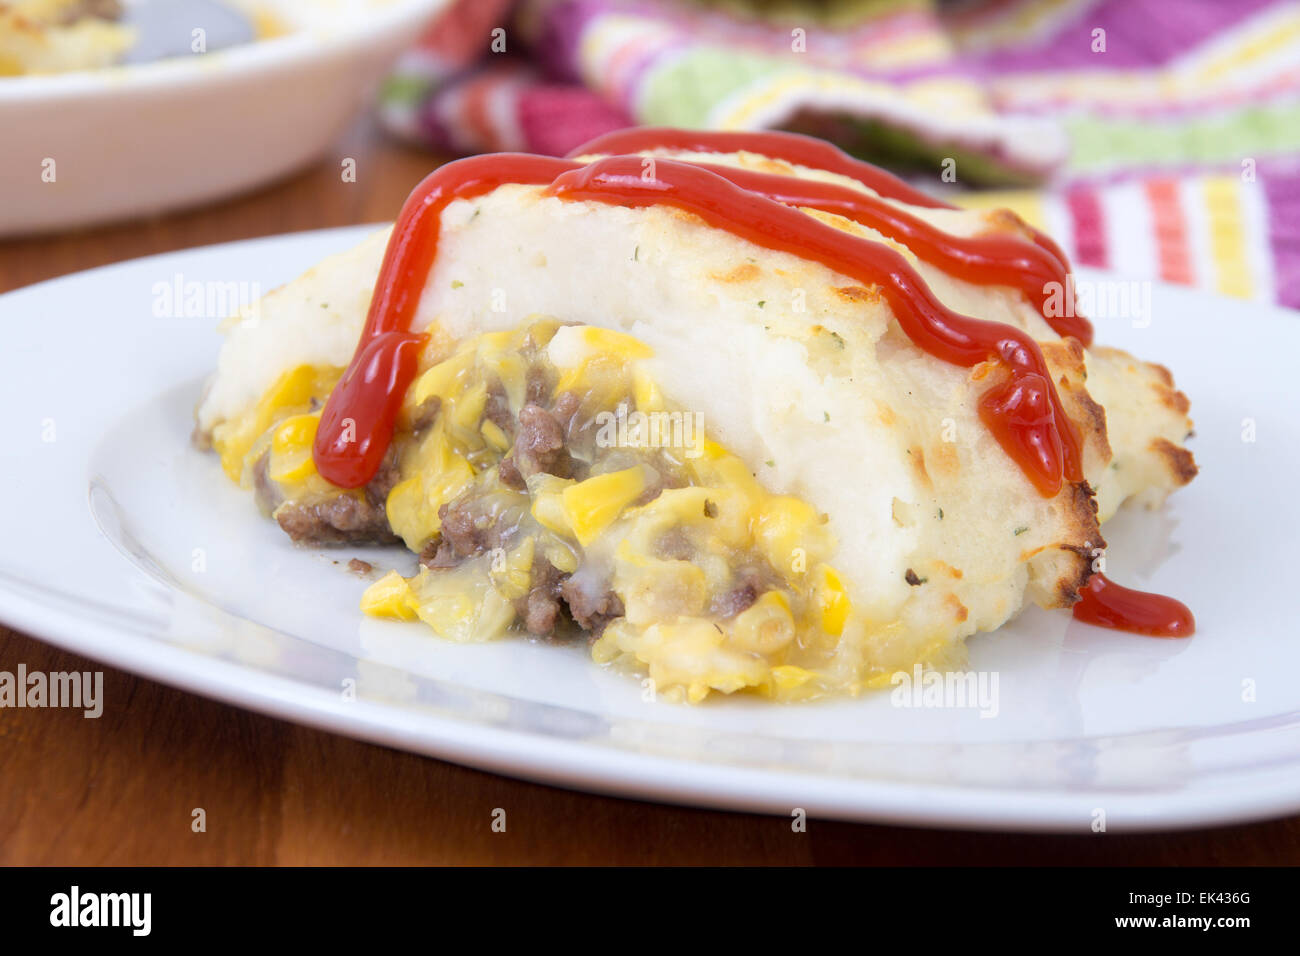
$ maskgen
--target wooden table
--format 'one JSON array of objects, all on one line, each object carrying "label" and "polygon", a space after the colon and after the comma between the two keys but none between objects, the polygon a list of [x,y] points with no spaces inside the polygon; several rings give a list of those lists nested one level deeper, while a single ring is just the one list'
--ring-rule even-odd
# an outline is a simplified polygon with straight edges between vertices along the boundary
[{"label": "wooden table", "polygon": [[[810,821],[807,833],[793,833],[788,819],[687,809],[586,795],[525,783],[355,741],[232,708],[112,669],[105,669],[105,699],[119,703],[94,721],[66,709],[0,711],[0,864],[1146,864],[1150,865],[1277,864],[1300,862],[1300,819],[1169,835],[1049,837],[921,830]],[[367,123],[360,124],[321,165],[284,182],[211,208],[77,234],[0,243],[0,291],[114,261],[192,246],[291,231],[392,219],[410,188],[434,165],[434,158],[387,141]],[[0,626],[0,671],[64,671],[102,668]],[[344,157],[357,159],[357,182],[342,183],[338,170]],[[206,810],[207,832],[191,832],[191,810]],[[507,833],[492,832],[492,812],[507,809]]]}]

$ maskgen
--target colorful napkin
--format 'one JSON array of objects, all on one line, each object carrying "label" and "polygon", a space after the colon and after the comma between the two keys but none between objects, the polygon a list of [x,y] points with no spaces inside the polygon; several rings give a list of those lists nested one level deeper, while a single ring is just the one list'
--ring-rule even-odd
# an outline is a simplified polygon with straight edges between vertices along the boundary
[{"label": "colorful napkin", "polygon": [[384,123],[401,135],[449,153],[514,150],[561,154],[599,133],[636,123],[730,129],[781,128],[817,134],[970,206],[1008,205],[1058,238],[1076,261],[1140,278],[1160,278],[1244,298],[1300,306],[1300,3],[1288,0],[983,0],[945,4],[931,0],[458,0],[402,60],[380,98]]}]

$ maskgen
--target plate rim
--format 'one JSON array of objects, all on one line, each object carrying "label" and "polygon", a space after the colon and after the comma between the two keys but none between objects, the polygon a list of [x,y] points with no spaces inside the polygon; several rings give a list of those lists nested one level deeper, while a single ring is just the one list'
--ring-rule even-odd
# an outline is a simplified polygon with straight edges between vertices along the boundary
[{"label": "plate rim", "polygon": [[[331,733],[540,784],[628,799],[778,816],[800,807],[816,818],[897,826],[1034,833],[1088,833],[1088,806],[1105,800],[1108,832],[1138,833],[1202,828],[1272,819],[1300,810],[1300,774],[1293,774],[1291,786],[1252,795],[1248,786],[1237,787],[1235,801],[1186,788],[1130,795],[1110,790],[1040,791],[849,778],[710,763],[654,754],[636,753],[524,731],[473,725],[428,711],[362,698],[351,701],[306,682],[249,667],[99,622],[89,615],[26,598],[0,583],[0,620],[22,634],[120,670],[202,697]],[[806,799],[829,784],[835,792],[830,798]],[[1273,717],[1300,725],[1300,711]],[[401,722],[382,719],[389,714],[402,716]],[[462,732],[470,726],[472,741]]]}]

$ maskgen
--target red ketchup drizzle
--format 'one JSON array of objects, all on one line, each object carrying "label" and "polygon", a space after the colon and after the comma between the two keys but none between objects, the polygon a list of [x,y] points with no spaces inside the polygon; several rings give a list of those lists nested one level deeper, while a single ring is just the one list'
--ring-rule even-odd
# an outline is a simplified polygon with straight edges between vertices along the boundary
[{"label": "red ketchup drizzle", "polygon": [[[779,131],[743,132],[688,130],[650,127],[635,127],[607,133],[594,139],[569,153],[570,157],[600,154],[625,154],[662,149],[686,152],[714,153],[749,152],[813,169],[819,169],[857,180],[883,197],[923,208],[953,209],[958,207],[928,195],[880,168],[853,158],[829,142],[807,136]],[[1060,247],[1046,235],[1031,227],[1034,243],[1056,259],[1063,273],[1069,270],[1069,262]]]},{"label": "red ketchup drizzle", "polygon": [[1157,594],[1139,591],[1118,585],[1099,573],[1094,573],[1089,579],[1078,601],[1073,608],[1073,615],[1076,619],[1103,627],[1156,637],[1180,638],[1192,635],[1195,630],[1195,620],[1189,608],[1175,599]]},{"label": "red ketchup drizzle", "polygon": [[509,183],[548,185],[558,173],[575,167],[570,161],[527,154],[497,154],[467,158],[442,166],[423,180],[406,200],[389,239],[357,350],[322,412],[312,455],[320,475],[341,488],[359,488],[375,476],[391,440],[396,418],[407,388],[416,374],[419,350],[427,337],[408,331],[436,256],[442,210],[454,200],[479,196]]},{"label": "red ketchup drizzle", "polygon": [[738,186],[787,205],[813,208],[851,219],[909,247],[917,257],[957,277],[977,285],[1004,285],[1019,288],[1060,336],[1073,336],[1086,346],[1092,343],[1093,328],[1083,316],[1047,316],[1048,284],[1065,288],[1068,273],[1059,260],[1042,246],[1009,236],[980,236],[965,238],[953,236],[877,197],[836,184],[695,162]]},{"label": "red ketchup drizzle", "polygon": [[777,131],[751,132],[708,131],[650,127],[635,127],[607,133],[594,139],[569,153],[570,157],[600,154],[629,154],[657,149],[706,153],[729,153],[745,151],[794,164],[839,174],[859,181],[882,196],[925,208],[955,208],[916,189],[879,167],[855,159],[825,140]]}]

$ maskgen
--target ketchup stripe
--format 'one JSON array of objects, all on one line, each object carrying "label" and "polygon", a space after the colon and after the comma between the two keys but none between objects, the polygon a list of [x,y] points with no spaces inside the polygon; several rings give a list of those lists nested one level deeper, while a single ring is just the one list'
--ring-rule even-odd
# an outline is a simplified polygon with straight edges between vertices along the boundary
[{"label": "ketchup stripe", "polygon": [[[827,141],[780,131],[744,132],[691,130],[651,127],[633,127],[612,131],[596,138],[569,153],[569,157],[600,154],[628,154],[661,149],[687,152],[716,153],[749,152],[801,166],[835,173],[857,181],[885,198],[925,208],[954,209],[958,207],[928,195],[880,168],[852,157]],[[1069,261],[1057,244],[1043,233],[1030,227],[1033,243],[1055,258],[1062,273],[1070,271]]]},{"label": "ketchup stripe", "polygon": [[1086,346],[1092,344],[1092,326],[1084,317],[1049,315],[1045,306],[1049,293],[1048,284],[1063,289],[1068,283],[1066,271],[1045,247],[1006,236],[953,237],[887,201],[835,184],[710,164],[690,162],[719,175],[738,186],[787,205],[814,208],[851,219],[909,247],[918,258],[977,285],[1005,285],[1018,288],[1058,334],[1077,338]]},{"label": "ketchup stripe", "polygon": [[598,154],[630,154],[645,150],[660,149],[707,153],[727,153],[747,151],[813,169],[819,169],[856,179],[882,196],[925,208],[956,208],[916,189],[880,168],[853,158],[827,141],[789,133],[709,131],[653,127],[633,127],[607,133],[570,152],[569,157]]}]

